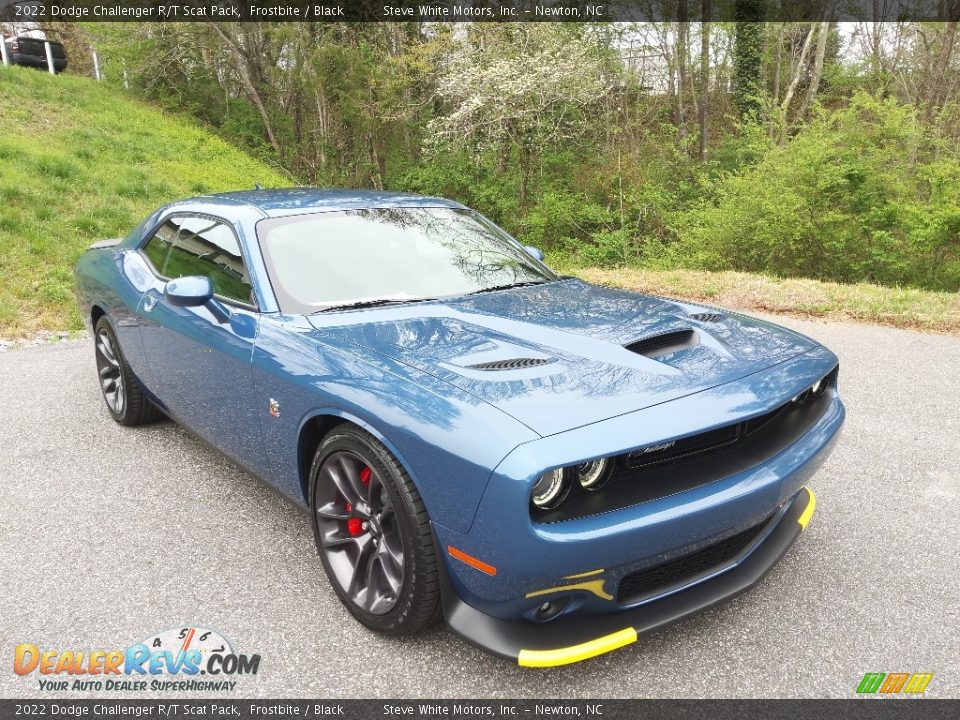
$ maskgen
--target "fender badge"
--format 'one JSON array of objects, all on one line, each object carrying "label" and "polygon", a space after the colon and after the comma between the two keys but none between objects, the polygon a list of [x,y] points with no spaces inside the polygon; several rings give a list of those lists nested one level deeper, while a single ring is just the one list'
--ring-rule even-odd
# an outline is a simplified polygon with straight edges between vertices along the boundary
[{"label": "fender badge", "polygon": [[269,415],[275,418],[280,418],[280,406],[278,401],[270,397],[269,402]]}]

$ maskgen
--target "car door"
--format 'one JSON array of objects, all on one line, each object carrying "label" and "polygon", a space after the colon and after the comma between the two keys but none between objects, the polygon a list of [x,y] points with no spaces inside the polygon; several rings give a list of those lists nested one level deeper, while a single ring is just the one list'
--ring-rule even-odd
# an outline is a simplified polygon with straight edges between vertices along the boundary
[{"label": "car door", "polygon": [[[178,214],[166,219],[139,249],[155,274],[139,302],[141,341],[150,371],[150,389],[166,407],[172,416],[222,450],[243,462],[259,453],[259,420],[252,403],[252,354],[259,323],[257,299],[250,282],[248,265],[235,229],[224,219],[198,214]],[[216,299],[229,313],[229,319],[221,320],[207,306],[181,307],[170,304],[163,295],[167,280],[196,274],[210,278]]]}]

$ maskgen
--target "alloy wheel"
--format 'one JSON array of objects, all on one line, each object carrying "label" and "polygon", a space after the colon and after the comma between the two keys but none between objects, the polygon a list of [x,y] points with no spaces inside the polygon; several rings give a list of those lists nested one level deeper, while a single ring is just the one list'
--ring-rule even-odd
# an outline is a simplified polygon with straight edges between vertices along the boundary
[{"label": "alloy wheel", "polygon": [[391,611],[397,603],[404,580],[404,551],[396,515],[390,495],[379,476],[364,459],[351,452],[337,451],[326,458],[319,471],[315,501],[320,544],[329,568],[341,589],[356,606],[372,615],[382,615]]},{"label": "alloy wheel", "polygon": [[105,399],[111,411],[116,415],[122,415],[125,404],[125,396],[122,371],[117,350],[109,333],[105,329],[98,332],[95,346],[96,350],[95,354],[101,388]]}]

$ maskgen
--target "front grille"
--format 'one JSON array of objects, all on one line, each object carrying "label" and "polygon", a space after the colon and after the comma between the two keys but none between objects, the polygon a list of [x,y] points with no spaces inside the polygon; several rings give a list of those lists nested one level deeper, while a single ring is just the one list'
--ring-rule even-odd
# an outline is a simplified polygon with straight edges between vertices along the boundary
[{"label": "front grille", "polygon": [[650,357],[655,357],[699,344],[698,339],[693,329],[687,328],[640,339],[625,346],[626,349],[632,352]]},{"label": "front grille", "polygon": [[667,562],[626,576],[620,582],[617,595],[618,603],[626,605],[636,602],[683,583],[707,572],[720,568],[735,558],[756,539],[766,524],[766,520],[726,539],[702,549]]},{"label": "front grille", "polygon": [[548,364],[552,360],[543,358],[513,358],[511,359],[499,360],[480,363],[467,366],[470,369],[484,371],[500,371],[524,369]]},{"label": "front grille", "polygon": [[677,459],[707,452],[724,447],[737,439],[737,425],[730,425],[706,432],[680,439],[672,442],[655,445],[628,453],[625,466],[631,469],[656,465]]},{"label": "front grille", "polygon": [[[557,508],[543,510],[531,505],[532,519],[539,523],[550,523],[597,515],[680,493],[752,468],[787,448],[817,423],[831,405],[831,395],[825,392],[819,395],[805,390],[794,398],[760,415],[692,435],[657,443],[609,458],[610,466],[602,486],[591,491],[583,489],[570,468],[569,491],[563,503]],[[827,387],[836,387],[837,371],[837,367],[825,377]]]}]

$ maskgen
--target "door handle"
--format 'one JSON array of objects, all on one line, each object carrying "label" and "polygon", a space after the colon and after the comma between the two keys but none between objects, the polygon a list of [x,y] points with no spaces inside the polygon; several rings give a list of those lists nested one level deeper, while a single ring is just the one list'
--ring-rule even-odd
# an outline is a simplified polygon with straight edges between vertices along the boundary
[{"label": "door handle", "polygon": [[155,308],[157,301],[157,297],[150,295],[144,296],[143,304],[143,308],[145,312],[150,312]]}]

